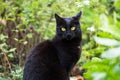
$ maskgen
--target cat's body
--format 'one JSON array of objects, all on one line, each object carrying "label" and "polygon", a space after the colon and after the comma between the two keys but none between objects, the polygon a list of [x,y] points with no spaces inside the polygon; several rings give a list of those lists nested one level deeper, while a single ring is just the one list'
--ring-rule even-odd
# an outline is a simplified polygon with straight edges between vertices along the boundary
[{"label": "cat's body", "polygon": [[[51,40],[47,40],[43,42],[36,45],[30,53],[30,54],[26,62],[24,72],[23,80],[69,80],[69,74],[71,70],[74,66],[80,57],[81,51],[81,46],[82,36],[80,28],[79,20],[81,13],[80,11],[80,13],[73,17],[69,18],[62,18],[57,15],[54,17],[56,17],[57,25],[57,33],[55,37]],[[73,33],[68,29],[72,27],[70,26],[75,26],[76,28],[76,32],[74,28],[73,30],[75,31]],[[63,28],[62,30],[63,25],[64,26],[66,26],[66,34]],[[63,20],[65,21],[62,21]],[[76,24],[73,24],[74,23]]]}]

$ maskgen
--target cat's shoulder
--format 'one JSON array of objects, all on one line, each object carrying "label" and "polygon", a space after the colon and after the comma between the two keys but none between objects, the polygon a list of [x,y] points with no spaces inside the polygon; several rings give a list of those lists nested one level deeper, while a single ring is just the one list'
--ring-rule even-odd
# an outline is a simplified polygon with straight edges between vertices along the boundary
[{"label": "cat's shoulder", "polygon": [[40,50],[45,49],[49,47],[52,46],[52,42],[50,40],[46,40],[44,41],[43,41],[39,43],[34,47],[37,49],[42,49]]},{"label": "cat's shoulder", "polygon": [[30,53],[29,57],[38,55],[42,55],[43,53],[47,53],[45,52],[49,50],[49,48],[53,47],[52,44],[53,43],[49,40],[45,40],[46,41],[39,42],[37,45],[36,44],[30,52]]}]

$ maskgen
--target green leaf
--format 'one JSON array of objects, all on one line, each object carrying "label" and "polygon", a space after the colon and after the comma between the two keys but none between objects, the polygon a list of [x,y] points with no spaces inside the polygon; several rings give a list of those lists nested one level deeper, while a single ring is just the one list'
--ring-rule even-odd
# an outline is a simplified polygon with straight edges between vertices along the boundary
[{"label": "green leaf", "polygon": [[28,39],[29,38],[32,38],[33,34],[31,33],[27,34]]},{"label": "green leaf", "polygon": [[114,71],[118,73],[120,73],[120,64],[119,63],[114,67]]},{"label": "green leaf", "polygon": [[104,79],[107,74],[104,72],[96,72],[92,74],[93,80],[104,80]]},{"label": "green leaf", "polygon": [[120,1],[120,0],[115,0],[114,6],[119,9],[120,7],[120,3],[119,5]]},{"label": "green leaf", "polygon": [[92,62],[101,62],[102,60],[101,59],[97,57],[93,57],[92,60]]},{"label": "green leaf", "polygon": [[102,38],[95,36],[94,39],[96,43],[101,44],[107,46],[116,46],[120,45],[120,42],[116,40],[112,39],[104,38]]},{"label": "green leaf", "polygon": [[15,48],[13,48],[9,50],[9,52],[13,52],[17,49]]},{"label": "green leaf", "polygon": [[118,48],[113,48],[109,49],[101,54],[101,56],[102,58],[113,59],[119,56],[120,56],[120,47],[116,47]]},{"label": "green leaf", "polygon": [[[105,14],[101,14],[100,16],[101,22],[101,27],[100,28],[101,30],[109,33],[115,37],[119,39],[120,39],[119,32],[120,32],[120,28],[116,25],[118,24],[110,24],[109,21],[109,16],[108,18]],[[113,23],[114,23],[114,22],[113,21]],[[119,22],[118,21],[118,23],[119,23]]]},{"label": "green leaf", "polygon": [[4,78],[0,77],[0,80],[6,80]]},{"label": "green leaf", "polygon": [[8,55],[11,59],[12,58],[14,57],[12,53]]},{"label": "green leaf", "polygon": [[2,34],[0,34],[0,39],[1,41],[6,39],[7,38],[9,37]]}]

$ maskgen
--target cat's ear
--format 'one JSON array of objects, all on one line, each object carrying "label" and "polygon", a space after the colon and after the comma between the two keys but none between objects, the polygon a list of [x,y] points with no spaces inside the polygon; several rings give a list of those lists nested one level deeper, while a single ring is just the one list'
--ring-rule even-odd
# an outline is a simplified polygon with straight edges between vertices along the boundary
[{"label": "cat's ear", "polygon": [[63,20],[64,19],[57,14],[55,14],[55,17],[57,24],[60,24]]},{"label": "cat's ear", "polygon": [[81,10],[77,15],[72,18],[74,18],[78,20],[81,18],[82,12]]}]

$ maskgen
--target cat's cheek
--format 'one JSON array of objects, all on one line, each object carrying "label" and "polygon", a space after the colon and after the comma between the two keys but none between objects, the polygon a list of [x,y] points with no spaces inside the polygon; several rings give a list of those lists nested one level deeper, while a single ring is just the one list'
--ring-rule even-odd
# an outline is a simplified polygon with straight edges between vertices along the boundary
[{"label": "cat's cheek", "polygon": [[62,39],[66,39],[66,36],[64,35],[62,35]]},{"label": "cat's cheek", "polygon": [[77,34],[73,33],[72,34],[72,38],[75,38],[75,35]]}]

